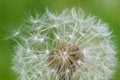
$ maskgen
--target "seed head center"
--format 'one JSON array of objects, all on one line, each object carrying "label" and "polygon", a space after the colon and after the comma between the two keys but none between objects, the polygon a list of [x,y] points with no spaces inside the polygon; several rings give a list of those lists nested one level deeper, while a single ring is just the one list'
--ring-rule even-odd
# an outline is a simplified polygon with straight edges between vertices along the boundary
[{"label": "seed head center", "polygon": [[48,63],[50,63],[49,67],[55,70],[58,74],[62,74],[66,72],[66,70],[69,70],[69,72],[73,72],[77,70],[79,66],[78,61],[82,61],[83,59],[83,55],[80,49],[78,49],[80,48],[76,46],[71,44],[61,43],[60,44],[59,43],[55,49],[55,51],[49,53],[48,58]]}]

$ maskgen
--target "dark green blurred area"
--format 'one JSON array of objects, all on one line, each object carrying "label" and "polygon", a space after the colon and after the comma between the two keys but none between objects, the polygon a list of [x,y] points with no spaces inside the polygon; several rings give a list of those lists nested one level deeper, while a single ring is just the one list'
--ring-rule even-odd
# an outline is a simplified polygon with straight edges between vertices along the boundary
[{"label": "dark green blurred area", "polygon": [[22,18],[26,16],[24,15],[28,12],[27,11],[29,12],[29,10],[34,11],[38,9],[39,10],[38,12],[42,13],[44,12],[46,7],[51,10],[53,11],[57,11],[59,12],[67,8],[73,8],[71,7],[82,8],[87,14],[91,14],[96,16],[101,19],[105,22],[109,23],[110,27],[110,28],[113,32],[113,35],[115,35],[114,40],[116,44],[118,53],[117,57],[119,60],[118,66],[117,66],[115,75],[114,76],[115,78],[111,80],[120,80],[120,53],[120,32],[120,0],[0,0],[0,80],[16,80],[16,76],[15,76],[14,72],[12,72],[11,68],[12,62],[11,64],[12,57],[14,54],[12,49],[13,45],[13,42],[9,40],[5,40],[2,38],[5,38],[8,33],[8,32],[4,29],[8,27],[9,23],[14,22],[15,24],[21,22]]}]

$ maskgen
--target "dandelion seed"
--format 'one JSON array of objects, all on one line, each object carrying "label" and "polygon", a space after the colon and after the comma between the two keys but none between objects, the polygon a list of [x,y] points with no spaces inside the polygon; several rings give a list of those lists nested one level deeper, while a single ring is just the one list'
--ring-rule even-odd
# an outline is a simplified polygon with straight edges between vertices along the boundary
[{"label": "dandelion seed", "polygon": [[34,40],[38,40],[38,37],[36,36],[35,35]]},{"label": "dandelion seed", "polygon": [[39,22],[38,20],[33,20],[31,21],[35,24]]},{"label": "dandelion seed", "polygon": [[34,30],[40,30],[41,28],[42,27],[38,27]]},{"label": "dandelion seed", "polygon": [[43,42],[44,40],[44,38],[40,38],[40,41]]},{"label": "dandelion seed", "polygon": [[50,51],[48,49],[45,51],[47,55],[48,53],[49,55]]},{"label": "dandelion seed", "polygon": [[14,37],[15,36],[19,35],[20,32],[18,31],[14,33]]},{"label": "dandelion seed", "polygon": [[35,59],[37,59],[37,56],[35,55],[32,57]]},{"label": "dandelion seed", "polygon": [[56,39],[60,39],[61,38],[57,35],[56,34]]},{"label": "dandelion seed", "polygon": [[28,47],[27,52],[27,53],[31,53],[29,52],[31,51]]},{"label": "dandelion seed", "polygon": [[73,36],[74,35],[69,35],[69,39],[70,37],[72,40]]}]

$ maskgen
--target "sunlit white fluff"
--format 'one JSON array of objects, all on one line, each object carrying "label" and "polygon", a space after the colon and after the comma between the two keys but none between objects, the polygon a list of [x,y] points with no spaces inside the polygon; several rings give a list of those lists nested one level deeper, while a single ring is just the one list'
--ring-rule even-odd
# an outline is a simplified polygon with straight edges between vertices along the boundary
[{"label": "sunlit white fluff", "polygon": [[[81,50],[84,56],[84,61],[77,61],[79,67],[74,73],[73,71],[72,80],[108,80],[113,77],[112,76],[115,70],[116,61],[115,57],[116,51],[114,50],[114,46],[112,41],[111,40],[111,32],[109,32],[107,24],[103,23],[99,20],[95,20],[97,19],[93,16],[90,16],[86,17],[84,13],[81,9],[77,10],[76,11],[73,7],[71,10],[64,10],[61,14],[57,14],[53,13],[48,10],[41,16],[37,13],[36,16],[29,16],[29,19],[25,22],[22,25],[18,33],[17,31],[10,36],[13,37],[16,43],[15,50],[15,54],[13,60],[14,65],[13,66],[13,70],[17,72],[18,74],[18,80],[59,80],[59,77],[54,69],[51,69],[47,60],[48,54],[55,49],[55,45],[59,42],[58,41],[64,42],[70,44],[77,45]],[[66,70],[67,73],[70,70]],[[64,79],[67,80],[69,79]]]}]

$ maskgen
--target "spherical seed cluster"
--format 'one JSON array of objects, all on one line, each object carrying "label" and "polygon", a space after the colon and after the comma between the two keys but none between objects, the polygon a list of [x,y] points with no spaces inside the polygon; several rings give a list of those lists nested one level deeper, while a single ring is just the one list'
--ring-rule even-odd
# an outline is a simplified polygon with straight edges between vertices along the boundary
[{"label": "spherical seed cluster", "polygon": [[13,37],[17,44],[16,43],[15,50],[15,55],[13,61],[14,64],[12,69],[18,73],[18,80],[109,80],[112,76],[113,75],[116,63],[114,47],[112,42],[111,39],[111,34],[108,30],[108,26],[100,21],[96,21],[95,17],[90,16],[86,17],[85,17],[84,13],[81,9],[79,10],[75,10],[74,8],[70,10],[65,10],[60,14],[56,14],[49,12],[51,11],[46,10],[46,12],[41,16],[37,13],[35,17],[31,16],[30,16],[28,20],[23,23],[19,29],[14,31],[14,34],[9,37]]}]

